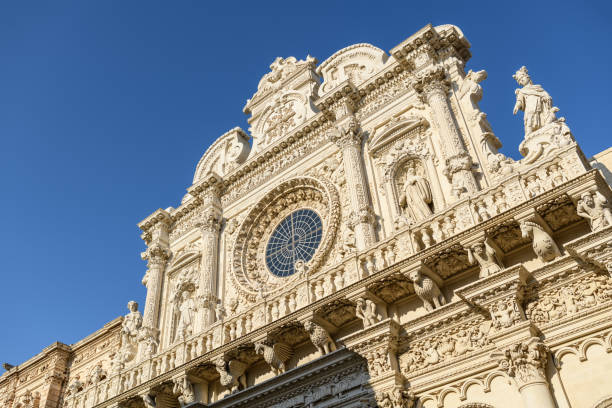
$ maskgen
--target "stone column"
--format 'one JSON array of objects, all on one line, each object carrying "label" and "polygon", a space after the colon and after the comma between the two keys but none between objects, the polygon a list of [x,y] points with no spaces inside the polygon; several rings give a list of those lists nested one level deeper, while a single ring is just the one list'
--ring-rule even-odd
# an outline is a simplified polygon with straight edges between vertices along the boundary
[{"label": "stone column", "polygon": [[500,350],[491,356],[497,359],[500,369],[506,371],[510,377],[513,377],[523,400],[525,408],[555,408],[556,405],[549,389],[549,385],[546,376],[546,366],[548,359],[548,350],[538,337],[533,337],[527,340],[517,343]]},{"label": "stone column", "polygon": [[163,275],[168,260],[171,254],[169,247],[169,229],[172,222],[170,215],[166,211],[159,209],[138,225],[144,231],[143,238],[148,246],[147,250],[141,254],[143,260],[147,261],[148,269],[143,280],[143,284],[147,287],[147,291],[142,326],[146,332],[146,337],[152,337],[155,344],[159,333],[159,316]]},{"label": "stone column", "polygon": [[347,348],[365,358],[370,376],[369,384],[374,392],[377,404],[381,407],[404,408],[413,408],[415,397],[409,390],[405,389],[404,378],[400,371],[397,355],[400,325],[392,319],[386,319],[341,339]]},{"label": "stone column", "polygon": [[341,150],[351,210],[350,221],[354,228],[356,240],[356,245],[358,250],[362,250],[371,246],[376,242],[376,238],[374,224],[375,220],[374,213],[370,204],[364,167],[361,151],[362,133],[355,117],[350,114],[338,127],[337,131],[332,132],[330,138]]},{"label": "stone column", "polygon": [[202,215],[198,225],[202,234],[200,270],[197,295],[204,313],[199,313],[196,322],[196,330],[200,331],[211,325],[214,321],[215,314],[214,312],[218,299],[219,255],[219,243],[222,218],[222,209],[220,199],[222,182],[220,177],[215,174],[210,174],[200,183],[189,189],[189,193],[202,203]]},{"label": "stone column", "polygon": [[472,160],[460,136],[447,95],[449,90],[445,69],[441,66],[435,66],[417,74],[413,83],[415,89],[432,109],[435,123],[439,131],[446,162],[445,174],[451,183],[454,197],[460,198],[464,194],[470,194],[478,191],[478,185],[472,171]]}]

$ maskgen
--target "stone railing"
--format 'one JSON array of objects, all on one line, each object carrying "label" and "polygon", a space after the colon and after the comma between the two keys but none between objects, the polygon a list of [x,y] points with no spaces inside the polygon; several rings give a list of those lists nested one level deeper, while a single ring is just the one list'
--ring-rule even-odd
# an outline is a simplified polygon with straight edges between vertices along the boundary
[{"label": "stone railing", "polygon": [[396,273],[407,265],[429,257],[438,251],[457,244],[466,233],[478,234],[518,212],[535,207],[585,185],[584,178],[599,179],[595,171],[588,172],[587,162],[574,144],[548,160],[510,176],[497,185],[456,203],[420,223],[398,230],[393,236],[378,242],[371,248],[348,256],[340,262],[312,275],[279,295],[261,300],[246,310],[234,316],[226,316],[203,332],[178,343],[156,355],[94,384],[89,384],[80,392],[65,397],[65,408],[87,408],[101,404],[106,405],[146,391],[152,387],[171,380],[178,373],[205,362],[209,362],[242,344],[250,343],[265,336],[266,332],[294,320],[302,320],[326,303],[339,299],[360,287],[366,287],[386,276]]}]

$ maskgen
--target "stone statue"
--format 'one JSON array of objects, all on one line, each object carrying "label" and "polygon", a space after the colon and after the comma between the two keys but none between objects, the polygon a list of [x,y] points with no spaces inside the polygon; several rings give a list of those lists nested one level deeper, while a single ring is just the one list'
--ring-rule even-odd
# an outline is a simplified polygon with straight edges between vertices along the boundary
[{"label": "stone statue", "polygon": [[122,348],[135,343],[140,329],[142,325],[142,316],[138,309],[138,303],[134,301],[128,301],[127,307],[130,312],[125,315],[122,323],[121,334],[121,342]]},{"label": "stone statue", "polygon": [[598,231],[608,226],[612,225],[612,214],[609,202],[606,199],[598,190],[594,192],[586,192],[582,194],[580,199],[577,204],[577,215],[587,219],[591,227],[592,231]]},{"label": "stone statue", "polygon": [[544,263],[549,262],[561,255],[560,251],[554,240],[541,226],[534,222],[530,221],[522,221],[520,224],[521,233],[523,238],[528,238],[532,237],[533,242],[532,245],[534,251],[540,261]]},{"label": "stone statue", "polygon": [[516,114],[520,110],[524,110],[524,118],[525,136],[535,131],[556,120],[555,114],[559,109],[552,106],[552,99],[548,93],[539,85],[534,85],[525,66],[522,66],[513,77],[522,88],[516,90],[516,103],[512,114]]},{"label": "stone statue", "polygon": [[480,272],[479,276],[482,278],[487,277],[502,270],[501,263],[494,249],[488,244],[487,240],[484,241],[475,244],[470,248],[468,248],[468,259],[471,265],[472,264],[478,263],[480,267]]},{"label": "stone statue", "polygon": [[255,343],[255,351],[257,354],[262,355],[264,359],[270,366],[275,375],[283,374],[286,370],[286,361],[290,359],[293,353],[291,347],[284,343],[280,342],[276,343],[272,346],[267,345],[263,343]]},{"label": "stone statue", "polygon": [[356,301],[356,316],[362,320],[364,328],[374,325],[382,320],[376,309],[376,304],[372,301],[368,299],[358,298]]},{"label": "stone statue", "polygon": [[410,217],[413,222],[417,222],[430,216],[432,212],[430,205],[432,202],[432,194],[429,183],[426,178],[416,174],[416,170],[413,164],[407,168],[406,180],[405,180],[402,193],[400,197],[400,206],[404,207],[407,215]]},{"label": "stone statue", "polygon": [[180,301],[180,305],[177,306],[178,308],[179,317],[177,329],[177,339],[182,340],[191,335],[193,331],[193,324],[196,310],[195,303],[191,296],[189,290],[185,290],[181,292]]},{"label": "stone statue", "polygon": [[304,322],[304,328],[308,333],[313,344],[316,347],[320,354],[322,356],[336,350],[336,346],[334,341],[326,330],[318,324],[311,321]]},{"label": "stone statue", "polygon": [[427,311],[431,311],[435,308],[439,308],[447,303],[437,283],[428,276],[424,274],[419,270],[410,271],[409,277],[413,284],[416,295],[423,301],[424,306]]}]

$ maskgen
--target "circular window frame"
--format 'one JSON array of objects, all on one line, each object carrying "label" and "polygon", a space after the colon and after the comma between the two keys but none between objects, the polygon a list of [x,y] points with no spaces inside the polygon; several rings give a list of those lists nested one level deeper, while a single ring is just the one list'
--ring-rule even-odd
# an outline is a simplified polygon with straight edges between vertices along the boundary
[{"label": "circular window frame", "polygon": [[300,177],[288,180],[280,184],[262,198],[247,214],[237,233],[231,254],[230,267],[232,282],[241,296],[252,302],[256,301],[258,296],[271,296],[291,286],[301,277],[298,272],[286,277],[279,277],[270,272],[265,262],[265,249],[274,229],[290,214],[296,210],[305,208],[315,211],[322,221],[323,231],[321,241],[311,260],[306,263],[306,273],[313,274],[322,263],[333,246],[337,232],[340,218],[340,203],[337,189],[330,181],[309,177]]},{"label": "circular window frame", "polygon": [[[324,229],[323,220],[319,212],[309,207],[302,207],[292,211],[288,215],[281,219],[273,228],[265,243],[264,258],[264,262],[267,269],[270,273],[276,277],[283,278],[287,278],[295,274],[295,262],[301,261],[306,264],[314,257],[322,242]],[[270,256],[268,253],[270,242],[273,237],[283,223],[300,211],[307,211],[315,215],[320,226],[320,237],[314,248],[308,248],[313,250],[308,259],[293,259],[294,264],[291,266],[294,270],[290,274],[284,275],[275,273],[270,267],[269,260]],[[290,231],[293,233],[296,231]]]}]

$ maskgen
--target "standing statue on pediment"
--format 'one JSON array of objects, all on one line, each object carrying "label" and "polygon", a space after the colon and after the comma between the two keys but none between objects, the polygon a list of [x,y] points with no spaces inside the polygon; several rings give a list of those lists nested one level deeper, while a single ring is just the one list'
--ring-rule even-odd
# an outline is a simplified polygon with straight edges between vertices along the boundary
[{"label": "standing statue on pediment", "polygon": [[513,114],[517,114],[519,110],[524,110],[524,118],[525,136],[556,120],[555,113],[559,110],[552,105],[552,99],[548,93],[539,85],[534,85],[525,66],[522,66],[513,77],[522,88],[516,90],[516,103],[514,107]]},{"label": "standing statue on pediment", "polygon": [[432,202],[432,192],[428,180],[424,177],[417,174],[414,164],[412,163],[407,169],[407,173],[400,198],[400,206],[404,209],[406,214],[413,222],[417,222],[430,216],[432,212],[430,205]]}]

